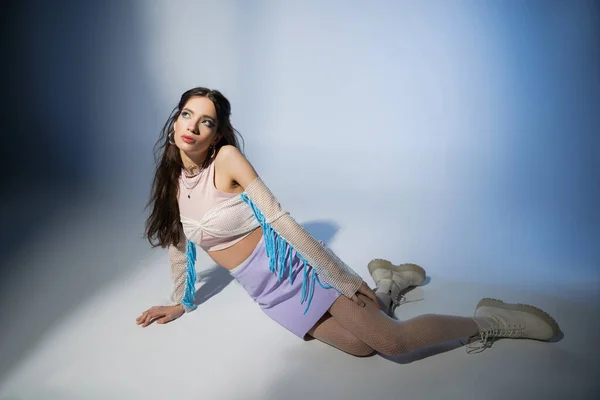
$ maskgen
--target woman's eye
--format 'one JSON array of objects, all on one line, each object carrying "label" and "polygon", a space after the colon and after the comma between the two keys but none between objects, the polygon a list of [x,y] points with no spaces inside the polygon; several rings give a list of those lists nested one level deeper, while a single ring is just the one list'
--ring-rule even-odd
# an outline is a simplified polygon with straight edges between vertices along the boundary
[{"label": "woman's eye", "polygon": [[189,115],[189,113],[185,111],[184,110],[181,114],[182,117],[187,118]]},{"label": "woman's eye", "polygon": [[204,120],[203,123],[208,127],[212,128],[214,125],[214,123],[210,120]]}]

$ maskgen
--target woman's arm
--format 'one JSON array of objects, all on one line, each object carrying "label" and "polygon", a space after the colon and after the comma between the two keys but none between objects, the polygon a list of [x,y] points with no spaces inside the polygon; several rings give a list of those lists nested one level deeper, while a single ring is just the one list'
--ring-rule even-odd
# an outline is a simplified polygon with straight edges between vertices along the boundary
[{"label": "woman's arm", "polygon": [[[226,171],[234,181],[243,187],[248,198],[264,217],[266,222],[302,256],[306,259],[316,272],[338,291],[349,298],[353,298],[363,283],[362,278],[337,257],[326,249],[321,243],[316,240],[285,211],[274,196],[263,182],[247,159],[234,146],[226,146],[221,149]],[[376,299],[373,293],[374,300],[377,305]]]},{"label": "woman's arm", "polygon": [[[171,244],[168,248],[168,252],[171,269],[171,274],[173,286],[171,297],[173,305],[181,304],[186,312],[194,311],[197,307],[193,301],[194,294],[195,270],[191,271],[193,276],[189,276],[188,255],[187,240],[181,228],[180,235],[181,241],[176,245]],[[195,261],[195,252],[189,256]]]},{"label": "woman's arm", "polygon": [[[198,307],[193,304],[193,299],[190,305],[188,289],[188,278],[187,241],[182,231],[180,243],[176,246],[172,244],[168,246],[168,251],[173,287],[171,297],[172,305],[166,306],[155,306],[143,312],[136,320],[137,324],[145,327],[155,322],[159,324],[167,323],[182,316],[185,313],[193,310]],[[192,300],[194,288],[192,285]],[[195,272],[193,279],[195,282]]]}]

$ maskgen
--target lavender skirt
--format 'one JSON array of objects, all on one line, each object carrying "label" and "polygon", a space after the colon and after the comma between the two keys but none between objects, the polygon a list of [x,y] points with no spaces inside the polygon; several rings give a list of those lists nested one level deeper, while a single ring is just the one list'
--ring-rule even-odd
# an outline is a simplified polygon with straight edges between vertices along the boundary
[{"label": "lavender skirt", "polygon": [[278,277],[277,272],[271,272],[269,268],[269,259],[267,255],[263,236],[252,253],[243,263],[231,270],[231,274],[244,288],[253,299],[269,317],[299,337],[303,339],[308,332],[328,310],[341,293],[333,288],[323,288],[330,285],[322,278],[312,280],[313,269],[309,264],[305,264],[295,255],[292,260],[292,281],[290,285],[289,271],[282,277]]}]

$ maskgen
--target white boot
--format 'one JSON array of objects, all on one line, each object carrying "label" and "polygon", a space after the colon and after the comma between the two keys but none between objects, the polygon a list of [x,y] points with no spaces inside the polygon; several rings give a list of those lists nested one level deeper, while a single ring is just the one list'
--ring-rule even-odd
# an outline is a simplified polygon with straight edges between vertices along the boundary
[{"label": "white boot", "polygon": [[530,305],[520,304],[509,304],[499,300],[488,298],[483,298],[477,305],[474,315],[474,320],[479,329],[480,341],[467,345],[467,353],[480,352],[491,346],[495,339],[500,338],[520,338],[547,341],[559,334],[560,329],[556,321],[549,315],[540,309]]},{"label": "white boot", "polygon": [[422,284],[426,277],[426,273],[423,268],[415,264],[406,264],[394,265],[389,261],[381,259],[374,259],[368,263],[368,270],[376,284],[376,288],[375,292],[382,301],[387,298],[390,298],[392,304],[383,304],[387,307],[393,307],[389,311],[393,312],[393,308],[401,304],[401,300],[405,292],[408,288]]}]

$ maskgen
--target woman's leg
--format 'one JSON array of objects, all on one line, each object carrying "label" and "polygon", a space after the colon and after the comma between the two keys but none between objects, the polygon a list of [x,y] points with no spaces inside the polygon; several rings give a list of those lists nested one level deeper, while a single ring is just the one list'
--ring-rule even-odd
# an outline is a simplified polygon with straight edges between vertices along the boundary
[{"label": "woman's leg", "polygon": [[470,337],[478,334],[479,329],[473,318],[430,314],[419,316],[402,322],[391,318],[376,307],[374,303],[365,296],[359,295],[367,306],[361,308],[348,298],[340,296],[328,310],[334,319],[341,327],[376,351],[391,356],[396,356],[425,347],[446,342],[452,340]]},{"label": "woman's leg", "polygon": [[316,339],[336,348],[352,355],[363,357],[374,354],[374,350],[341,326],[330,314],[326,313],[308,333],[308,334]]}]

